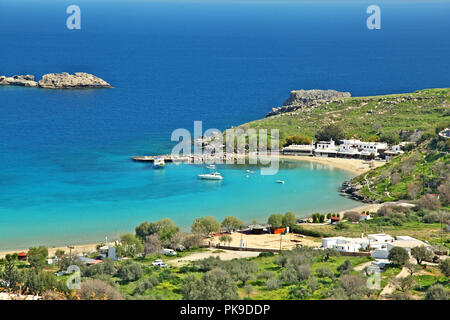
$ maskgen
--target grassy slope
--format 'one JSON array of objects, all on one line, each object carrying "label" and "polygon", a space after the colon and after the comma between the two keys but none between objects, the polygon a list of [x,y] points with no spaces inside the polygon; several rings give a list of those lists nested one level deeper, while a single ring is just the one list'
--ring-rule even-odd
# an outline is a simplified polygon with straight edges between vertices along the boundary
[{"label": "grassy slope", "polygon": [[[450,155],[427,149],[423,147],[419,147],[413,151],[396,158],[383,166],[372,170],[366,175],[359,176],[353,179],[354,182],[362,182],[365,180],[369,182],[369,186],[366,185],[360,193],[373,200],[394,201],[401,199],[408,199],[407,190],[408,184],[413,183],[421,187],[425,179],[425,185],[429,181],[439,179],[434,167],[440,163],[448,167],[450,164]],[[402,167],[408,162],[412,164],[412,171],[404,173]],[[391,180],[392,174],[400,174],[400,181],[394,184]],[[424,191],[437,193],[437,191],[425,187]],[[419,190],[418,197],[421,193],[421,190]],[[413,159],[417,159],[417,161],[410,161]]]},{"label": "grassy slope", "polygon": [[280,129],[280,146],[287,137],[296,134],[302,134],[312,138],[319,129],[331,123],[335,123],[341,125],[347,137],[366,139],[374,135],[396,132],[397,134],[401,130],[410,130],[419,129],[425,131],[431,130],[437,125],[450,119],[448,112],[450,105],[450,88],[442,89],[429,89],[417,91],[412,93],[365,97],[354,97],[323,105],[308,113],[300,111],[284,114],[250,122],[239,126],[244,129],[252,128],[259,129]]}]

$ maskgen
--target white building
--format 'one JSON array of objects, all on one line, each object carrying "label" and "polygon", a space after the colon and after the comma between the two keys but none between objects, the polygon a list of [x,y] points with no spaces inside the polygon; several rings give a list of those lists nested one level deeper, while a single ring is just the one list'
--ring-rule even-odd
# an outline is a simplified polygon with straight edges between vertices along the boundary
[{"label": "white building", "polygon": [[364,221],[372,219],[370,215],[363,212],[364,213],[361,213],[360,217],[360,221]]},{"label": "white building", "polygon": [[395,240],[387,242],[386,248],[380,248],[375,250],[371,252],[371,257],[379,259],[387,259],[390,250],[395,247],[402,247],[407,251],[410,256],[411,254],[411,249],[416,247],[423,246],[427,247],[431,249],[429,245],[424,242],[409,236],[397,236]]},{"label": "white building", "polygon": [[372,155],[378,158],[388,147],[387,143],[375,142],[364,142],[359,140],[353,139],[348,140],[341,140],[341,143],[339,147],[339,155],[342,156],[347,157],[351,156],[354,157],[358,156],[369,157]]},{"label": "white building", "polygon": [[294,144],[283,148],[282,151],[283,154],[288,155],[312,155],[314,150],[314,149],[313,145],[298,145]]},{"label": "white building", "polygon": [[329,140],[331,141],[319,141],[314,149],[314,155],[322,157],[336,157],[338,151],[334,140]]},{"label": "white building", "polygon": [[387,250],[388,243],[393,241],[393,239],[390,235],[384,234],[371,234],[366,237],[362,236],[361,238],[334,237],[322,238],[322,249],[333,249],[337,250],[341,252],[358,252],[362,250],[366,251],[372,249],[376,250],[381,249]]}]

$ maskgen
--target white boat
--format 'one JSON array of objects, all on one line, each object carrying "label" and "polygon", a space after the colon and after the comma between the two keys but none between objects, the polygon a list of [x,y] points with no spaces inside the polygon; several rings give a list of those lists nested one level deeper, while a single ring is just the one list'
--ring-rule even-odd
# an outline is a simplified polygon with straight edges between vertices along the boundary
[{"label": "white boat", "polygon": [[276,180],[276,183],[284,184],[286,182],[283,180]]},{"label": "white boat", "polygon": [[246,170],[247,173],[254,173],[254,171],[250,170]]},{"label": "white boat", "polygon": [[213,164],[209,164],[211,165],[207,165],[206,168],[209,169],[216,169],[216,166]]},{"label": "white boat", "polygon": [[159,156],[155,157],[154,156],[153,168],[157,169],[164,168],[165,162],[163,157]]},{"label": "white boat", "polygon": [[207,174],[200,174],[197,176],[201,179],[208,180],[223,180],[223,178],[219,172],[213,172],[215,173]]}]

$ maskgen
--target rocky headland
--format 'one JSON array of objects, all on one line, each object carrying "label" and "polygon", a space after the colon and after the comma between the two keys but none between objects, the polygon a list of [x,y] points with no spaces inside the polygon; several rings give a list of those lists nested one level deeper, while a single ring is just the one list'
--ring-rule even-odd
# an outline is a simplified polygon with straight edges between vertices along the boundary
[{"label": "rocky headland", "polygon": [[44,88],[49,89],[65,89],[88,88],[111,88],[111,85],[102,79],[91,74],[79,72],[74,74],[65,73],[57,73],[45,74],[40,81],[35,81],[35,77],[32,75],[15,75],[10,77],[4,76],[0,76],[0,85],[9,85]]},{"label": "rocky headland", "polygon": [[349,98],[352,96],[349,92],[341,92],[334,90],[295,90],[290,92],[290,96],[284,103],[281,107],[276,108],[272,108],[271,112],[270,112],[265,116],[268,117],[299,110],[308,112],[312,111],[315,107],[331,102],[336,99]]}]

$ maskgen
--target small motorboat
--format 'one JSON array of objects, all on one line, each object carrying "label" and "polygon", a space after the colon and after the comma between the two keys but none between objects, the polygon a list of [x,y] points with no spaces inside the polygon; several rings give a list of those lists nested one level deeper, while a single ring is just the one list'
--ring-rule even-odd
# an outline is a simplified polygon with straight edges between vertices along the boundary
[{"label": "small motorboat", "polygon": [[286,182],[283,180],[276,180],[276,183],[284,184]]},{"label": "small motorboat", "polygon": [[157,169],[161,169],[164,168],[165,164],[164,158],[160,156],[158,156],[154,158],[153,167],[153,168]]},{"label": "small motorboat", "polygon": [[209,169],[213,170],[217,168],[216,167],[214,164],[209,164],[211,165],[207,165],[206,168]]},{"label": "small motorboat", "polygon": [[200,174],[199,173],[198,178],[205,180],[223,180],[223,178],[219,172],[213,172],[215,173],[207,174]]},{"label": "small motorboat", "polygon": [[246,170],[247,173],[254,173],[254,171],[250,170]]}]

